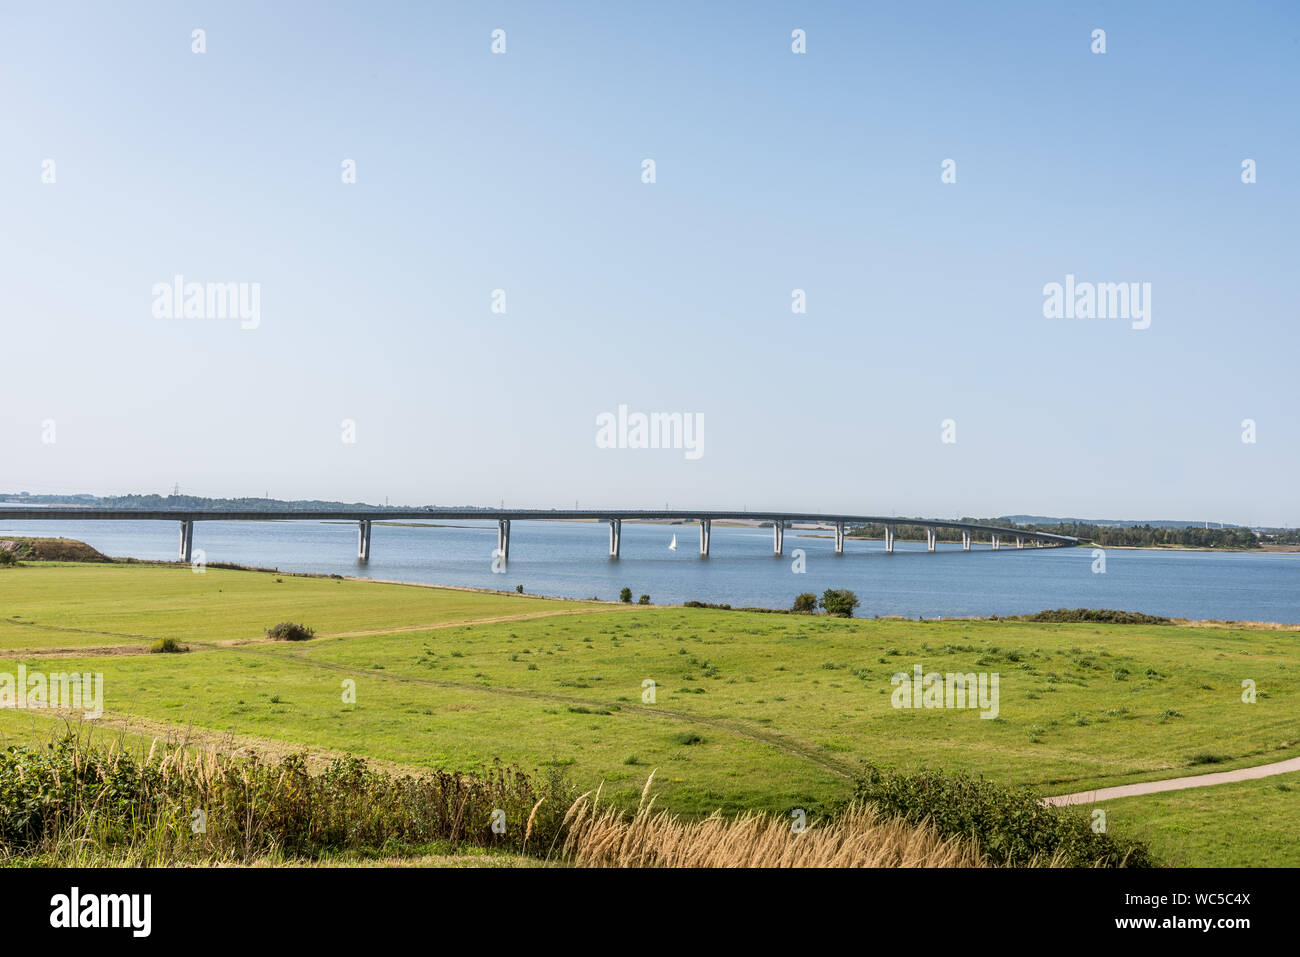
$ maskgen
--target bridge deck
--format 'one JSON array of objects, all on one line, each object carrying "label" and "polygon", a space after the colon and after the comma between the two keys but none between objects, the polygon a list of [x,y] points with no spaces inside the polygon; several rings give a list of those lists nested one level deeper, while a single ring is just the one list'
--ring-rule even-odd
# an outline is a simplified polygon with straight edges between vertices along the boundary
[{"label": "bridge deck", "polygon": [[1079,539],[1071,536],[983,524],[917,517],[879,516],[780,511],[589,509],[550,510],[546,509],[478,510],[435,509],[291,510],[147,510],[36,507],[0,510],[0,521],[160,520],[187,522],[200,521],[285,521],[289,520],[342,521],[477,520],[483,521],[572,520],[732,520],[800,522],[927,526],[1032,538],[1063,544],[1077,544]]}]

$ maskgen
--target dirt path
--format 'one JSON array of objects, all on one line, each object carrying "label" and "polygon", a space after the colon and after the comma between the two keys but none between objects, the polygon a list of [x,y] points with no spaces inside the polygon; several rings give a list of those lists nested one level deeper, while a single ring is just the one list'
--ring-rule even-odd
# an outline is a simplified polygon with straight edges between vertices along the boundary
[{"label": "dirt path", "polygon": [[1227,771],[1117,786],[1046,798],[1042,803],[1059,806],[1086,804],[1124,797],[1203,787],[1262,778],[1292,772],[1300,772],[1300,757],[1279,762]]}]

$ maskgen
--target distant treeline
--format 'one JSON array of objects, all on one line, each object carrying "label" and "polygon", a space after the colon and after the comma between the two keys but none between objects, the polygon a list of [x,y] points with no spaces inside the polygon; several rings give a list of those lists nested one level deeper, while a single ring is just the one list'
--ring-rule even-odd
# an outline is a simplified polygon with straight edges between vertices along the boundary
[{"label": "distant treeline", "polygon": [[[927,525],[922,524],[893,524],[896,540],[926,540]],[[885,535],[885,526],[881,524],[855,525],[845,533],[847,537],[854,538],[883,539]],[[962,530],[958,528],[941,527],[936,528],[937,541],[950,542],[962,542]],[[960,521],[971,524],[994,525],[1005,528],[1020,528],[1004,521],[963,517]],[[985,542],[991,540],[988,532],[978,531],[974,533],[978,541]],[[1032,530],[1026,527],[1026,531]]]},{"label": "distant treeline", "polygon": [[[49,506],[61,505],[112,509],[145,510],[183,509],[188,510],[278,510],[311,509],[323,511],[408,510],[414,512],[443,508],[443,506],[387,506],[314,500],[278,500],[262,497],[216,498],[188,495],[149,495],[97,496],[87,494],[69,495],[31,495],[23,493],[0,493],[0,501]],[[455,510],[468,510],[481,508],[477,506],[455,506]]]},{"label": "distant treeline", "polygon": [[1209,528],[1191,526],[1180,528],[1154,527],[1150,525],[1114,527],[1080,523],[1060,523],[1055,525],[1034,526],[1039,531],[1073,536],[1102,546],[1131,547],[1180,546],[1199,548],[1258,548],[1261,540],[1248,528]]},{"label": "distant treeline", "polygon": [[1300,529],[1280,529],[1276,530],[1270,530],[1264,533],[1261,538],[1261,544],[1294,545],[1300,545]]}]

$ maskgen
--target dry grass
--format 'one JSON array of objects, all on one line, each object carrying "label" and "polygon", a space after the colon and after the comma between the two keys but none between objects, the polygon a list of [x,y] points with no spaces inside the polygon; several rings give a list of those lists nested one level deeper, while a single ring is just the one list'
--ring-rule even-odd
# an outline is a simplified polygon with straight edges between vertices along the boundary
[{"label": "dry grass", "polygon": [[647,800],[653,774],[648,778],[637,813],[630,818],[613,808],[599,806],[600,790],[580,796],[565,815],[563,854],[569,864],[587,867],[986,867],[979,855],[965,842],[940,837],[929,825],[913,825],[897,819],[885,820],[871,807],[853,806],[827,824],[812,824],[797,834],[790,819],[750,812],[728,820],[717,813],[703,820],[685,822],[670,813],[653,809],[653,799]]},{"label": "dry grass", "polygon": [[1180,618],[1172,618],[1172,622],[1177,625],[1207,628],[1292,632],[1300,631],[1300,625],[1277,622],[1246,620],[1190,619]]}]

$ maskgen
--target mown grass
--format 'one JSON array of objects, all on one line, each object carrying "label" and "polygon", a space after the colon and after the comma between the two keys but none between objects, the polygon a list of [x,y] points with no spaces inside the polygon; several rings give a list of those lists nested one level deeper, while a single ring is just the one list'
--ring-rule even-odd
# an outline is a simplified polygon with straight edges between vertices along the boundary
[{"label": "mown grass", "polygon": [[[634,807],[647,770],[656,768],[659,803],[675,812],[829,810],[851,797],[853,776],[868,761],[887,767],[939,766],[1055,794],[1177,775],[1214,752],[1218,771],[1300,754],[1300,639],[1295,632],[1160,625],[970,621],[837,620],[696,609],[625,607],[447,590],[207,569],[109,565],[7,569],[0,576],[0,649],[147,644],[163,636],[185,640],[191,654],[23,659],[29,668],[104,672],[106,727],[129,719],[154,727],[207,729],[422,768],[469,769],[498,758],[531,769],[563,768],[584,789],[604,782],[609,801]],[[985,721],[976,711],[896,710],[890,706],[890,677],[918,662],[926,670],[1001,673],[1000,717]],[[56,724],[49,714],[0,711],[0,731],[22,741]],[[314,627],[317,638],[300,644],[265,641],[265,628],[285,619]],[[1257,682],[1257,703],[1241,702],[1242,680]],[[550,617],[459,624],[540,613]],[[642,699],[646,679],[655,681],[653,702]],[[347,681],[355,685],[355,704],[343,700]]]},{"label": "mown grass", "polygon": [[303,576],[276,575],[211,568],[199,575],[186,566],[127,564],[32,564],[6,570],[0,581],[0,651],[25,648],[113,646],[149,638],[225,640],[263,637],[267,627],[279,621],[306,621],[322,634],[601,606],[590,602],[556,602],[541,598]]}]

